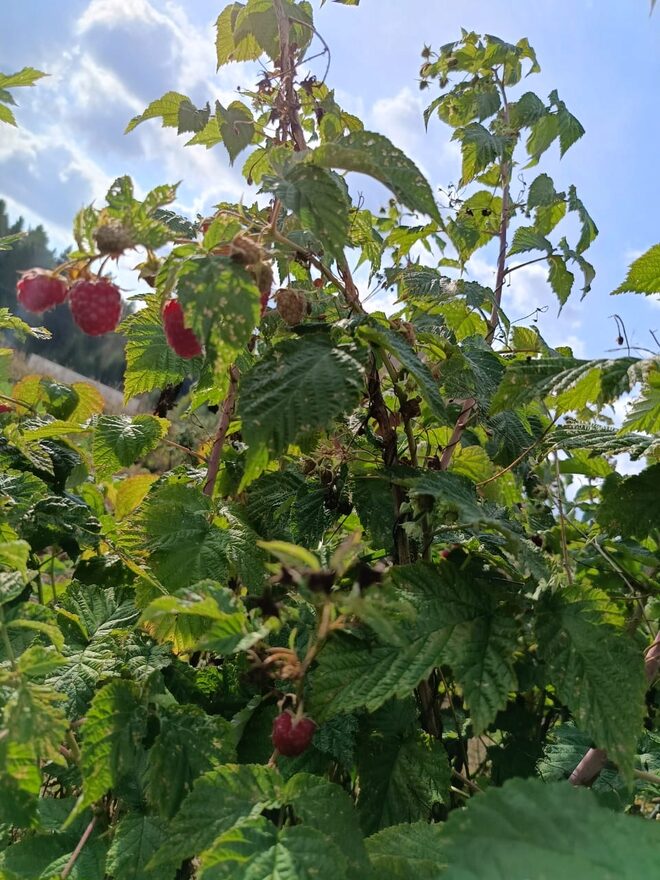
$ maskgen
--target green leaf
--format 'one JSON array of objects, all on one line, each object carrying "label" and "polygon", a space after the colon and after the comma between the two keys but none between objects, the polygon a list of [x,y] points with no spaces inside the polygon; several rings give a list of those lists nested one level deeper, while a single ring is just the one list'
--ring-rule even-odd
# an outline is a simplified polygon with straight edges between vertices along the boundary
[{"label": "green leaf", "polygon": [[340,848],[319,831],[305,826],[292,826],[279,829],[272,823],[262,818],[254,818],[222,834],[202,856],[200,880],[281,880],[346,880],[346,861]]},{"label": "green leaf", "polygon": [[146,306],[125,319],[121,326],[126,338],[126,356],[127,366],[124,379],[124,397],[127,401],[133,396],[171,385],[175,385],[184,379],[195,366],[195,362],[180,358],[167,343],[164,333],[161,315],[160,300],[157,295],[151,295],[146,298]]},{"label": "green leaf", "polygon": [[254,120],[251,112],[247,106],[239,101],[234,101],[226,109],[217,101],[216,112],[220,134],[229,154],[232,166],[237,155],[251,143],[255,130]]},{"label": "green leaf", "polygon": [[544,251],[548,254],[552,253],[553,248],[552,244],[542,235],[532,227],[519,227],[515,233],[510,247],[508,252],[508,256],[531,251],[538,250]]},{"label": "green leaf", "polygon": [[153,474],[141,474],[134,476],[125,478],[118,484],[115,503],[115,516],[118,522],[125,518],[136,509],[145,498],[154,482],[159,478]]},{"label": "green leaf", "polygon": [[578,198],[575,186],[571,185],[568,191],[568,210],[577,213],[581,226],[581,235],[575,249],[577,254],[580,255],[588,248],[598,235],[598,228],[587,211],[582,201]]},{"label": "green leaf", "polygon": [[598,805],[594,794],[582,788],[577,789],[566,783],[545,784],[537,780],[516,780],[506,782],[502,788],[490,788],[484,795],[470,799],[467,809],[454,811],[442,831],[445,870],[441,875],[449,880],[525,880],[529,878],[556,877],[632,880],[651,875],[655,869],[660,835],[654,823],[646,823],[634,817],[615,813]]},{"label": "green leaf", "polygon": [[310,230],[335,258],[341,259],[348,239],[349,225],[349,204],[345,191],[332,173],[316,165],[308,164],[297,164],[283,177],[273,177],[266,175],[262,178],[262,191],[270,191],[281,201],[284,206],[298,217],[303,227]]},{"label": "green leaf", "polygon": [[399,822],[414,822],[420,819],[430,820],[433,804],[447,802],[450,780],[450,768],[446,752],[441,743],[423,734],[417,727],[414,701],[410,699],[404,702],[391,701],[370,717],[358,750],[357,765],[359,780],[359,794],[357,805],[362,828],[367,835]]},{"label": "green leaf", "polygon": [[487,130],[482,124],[474,122],[456,131],[454,138],[460,138],[461,142],[462,164],[461,186],[466,185],[498,159],[501,149],[498,139]]},{"label": "green leaf", "polygon": [[190,99],[185,95],[176,92],[170,91],[158,99],[150,103],[144,112],[132,118],[125,129],[125,133],[129,133],[144,121],[155,118],[161,118],[163,127],[170,127],[179,128],[179,112],[182,102],[186,101],[190,104]]},{"label": "green leaf", "polygon": [[527,201],[527,208],[532,209],[536,207],[552,205],[556,200],[558,195],[555,189],[552,179],[548,174],[542,173],[536,177],[534,181],[530,184]]},{"label": "green leaf", "polygon": [[429,369],[424,362],[420,360],[413,348],[408,344],[402,335],[393,330],[376,326],[361,327],[361,335],[392,354],[410,374],[414,378],[422,398],[438,421],[444,424],[446,420],[446,410],[438,388],[438,383],[433,377]]},{"label": "green leaf", "polygon": [[25,67],[16,73],[10,74],[4,74],[0,73],[0,89],[5,89],[19,87],[27,87],[32,86],[40,79],[49,75],[30,67]]},{"label": "green leaf", "polygon": [[437,880],[445,866],[442,829],[443,825],[429,823],[425,821],[411,824],[403,824],[389,827],[367,839],[366,844],[370,859],[380,880]]},{"label": "green leaf", "polygon": [[[585,731],[599,747],[607,750],[610,757],[619,767],[624,776],[630,776],[645,710],[644,698],[647,685],[644,674],[643,659],[636,644],[625,631],[609,622],[605,612],[599,606],[599,598],[589,596],[574,601],[557,595],[544,597],[540,605],[536,622],[540,654],[547,667],[548,680],[552,682],[560,699],[568,705],[578,727]],[[620,700],[623,693],[627,695],[625,701]]]},{"label": "green leaf", "polygon": [[625,281],[612,292],[616,294],[627,292],[650,294],[660,293],[660,243],[652,247],[633,262],[629,268]]},{"label": "green leaf", "polygon": [[366,174],[379,181],[389,188],[400,202],[411,210],[427,215],[441,223],[441,218],[430,185],[416,166],[403,151],[397,148],[383,135],[366,131],[355,131],[332,143],[323,144],[311,152],[309,161],[321,166]]},{"label": "green leaf", "polygon": [[629,432],[633,430],[645,431],[651,434],[660,434],[660,369],[656,367],[646,376],[647,384],[641,397],[634,401],[629,410],[621,430],[623,432]]},{"label": "green leaf", "polygon": [[191,790],[197,778],[212,768],[233,758],[233,746],[232,729],[230,723],[220,716],[208,716],[197,705],[176,705],[160,713],[160,731],[149,753],[146,778],[147,796],[154,810],[164,818],[171,819],[177,812],[184,798]]},{"label": "green leaf", "polygon": [[597,520],[609,534],[642,539],[654,533],[660,521],[660,464],[654,464],[638,474],[624,478],[615,473],[606,478],[601,489],[601,503],[597,512]]},{"label": "green leaf", "polygon": [[229,764],[204,774],[197,782],[168,828],[168,836],[151,861],[150,868],[178,867],[183,860],[199,854],[213,844],[218,836],[230,830],[235,824],[256,816],[264,809],[273,808],[279,805],[278,776],[274,770],[260,765],[239,765]]},{"label": "green leaf", "polygon": [[549,271],[548,274],[548,280],[561,305],[566,302],[572,290],[575,278],[574,274],[568,270],[565,259],[557,255],[553,255],[548,258]]},{"label": "green leaf", "polygon": [[135,752],[146,730],[146,711],[140,701],[140,689],[132,682],[115,679],[96,692],[86,716],[82,730],[83,740],[81,752],[81,771],[83,779],[83,791],[75,811],[76,816],[82,809],[98,800],[126,777],[130,778],[135,771]]},{"label": "green leaf", "polygon": [[349,876],[354,876],[358,880],[368,871],[368,861],[361,830],[352,800],[345,790],[336,784],[314,775],[306,773],[296,773],[287,783],[282,797],[293,809],[297,818],[303,822],[305,826],[322,832],[338,846],[349,863]]},{"label": "green leaf", "polygon": [[234,37],[234,30],[238,14],[244,7],[243,3],[234,2],[229,4],[221,13],[216,22],[216,42],[217,68],[233,61],[248,61],[258,59],[262,53],[262,49],[253,35],[248,33],[236,44]]},{"label": "green leaf", "polygon": [[562,158],[569,148],[580,138],[584,135],[585,130],[577,118],[570,113],[561,101],[557,112],[558,121],[560,148],[560,155]]},{"label": "green leaf", "polygon": [[149,415],[140,415],[133,417],[108,415],[99,417],[96,426],[93,443],[93,457],[98,476],[102,479],[111,476],[122,468],[129,467],[157,447],[160,441],[169,429],[169,421]]},{"label": "green leaf", "polygon": [[151,493],[143,505],[141,515],[141,524],[146,536],[146,547],[150,554],[150,564],[159,580],[171,591],[193,584],[206,578],[219,579],[227,572],[226,549],[226,538],[224,532],[209,521],[211,507],[209,499],[199,489],[179,483],[166,483]]},{"label": "green leaf", "polygon": [[42,327],[34,327],[28,324],[18,317],[10,313],[9,309],[4,307],[0,309],[0,330],[8,330],[18,334],[23,337],[26,336],[31,336],[37,339],[51,339],[51,332]]},{"label": "green leaf", "polygon": [[[130,813],[123,816],[116,825],[107,860],[107,870],[115,880],[153,880],[154,874],[147,870],[146,866],[156,851],[167,838],[166,823],[157,817],[134,813]],[[166,876],[161,875],[163,880],[171,880]]]},{"label": "green leaf", "polygon": [[537,163],[541,156],[559,136],[559,121],[556,114],[546,113],[532,123],[530,134],[526,142],[526,149],[531,158],[529,165],[533,165]]},{"label": "green leaf", "polygon": [[352,409],[364,389],[364,373],[362,365],[356,358],[357,350],[351,346],[334,346],[325,335],[315,334],[279,344],[242,378],[239,403],[239,412],[242,422],[245,441],[251,446],[267,445],[273,455],[283,452],[289,444],[307,435],[330,426],[334,420]]},{"label": "green leaf", "polygon": [[[0,122],[1,122],[15,126],[17,126],[17,122],[15,117],[13,113],[10,108],[5,105],[4,103],[0,103]],[[9,249],[4,247],[3,247],[2,250]]]},{"label": "green leaf", "polygon": [[[458,572],[453,565],[434,566],[418,563],[393,570],[390,576],[392,591],[381,593],[355,610],[364,620],[381,634],[380,643],[373,644],[348,636],[332,637],[319,655],[318,666],[311,675],[311,712],[319,720],[363,707],[372,712],[391,698],[407,696],[434,667],[445,663],[453,665],[456,679],[473,694],[478,720],[483,721],[504,705],[512,679],[511,669],[516,646],[515,632],[508,625],[512,637],[507,643],[499,626],[496,591],[473,572]],[[482,640],[475,652],[461,647],[460,640],[476,636]],[[499,637],[489,638],[489,625]],[[475,696],[483,688],[483,697]],[[481,654],[481,668],[476,661]]]},{"label": "green leaf", "polygon": [[244,270],[222,257],[204,257],[187,261],[179,278],[177,289],[178,298],[186,312],[187,323],[201,339],[210,341],[215,356],[214,368],[217,372],[229,366],[248,341],[259,319],[259,292],[251,276]]}]

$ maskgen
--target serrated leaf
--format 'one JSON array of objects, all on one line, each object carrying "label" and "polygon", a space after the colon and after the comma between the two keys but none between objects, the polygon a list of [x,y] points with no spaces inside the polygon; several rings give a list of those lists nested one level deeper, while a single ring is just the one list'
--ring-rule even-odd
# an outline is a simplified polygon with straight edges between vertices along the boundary
[{"label": "serrated leaf", "polygon": [[[547,667],[549,679],[556,688],[559,698],[568,705],[578,727],[588,733],[600,748],[606,749],[611,759],[618,764],[625,777],[631,775],[633,758],[645,711],[644,698],[646,687],[642,658],[636,645],[626,632],[609,622],[594,600],[589,597],[572,601],[557,594],[545,598],[540,605],[536,622],[539,644],[539,652]],[[626,693],[626,701],[621,700],[621,693]]]},{"label": "serrated leaf", "polygon": [[173,127],[178,129],[179,123],[179,112],[182,102],[187,101],[190,105],[190,99],[185,95],[172,91],[170,91],[158,99],[150,103],[144,112],[132,118],[125,129],[125,133],[129,133],[144,121],[154,118],[161,118],[163,127]]},{"label": "serrated leaf", "polygon": [[[134,813],[129,813],[121,818],[116,826],[107,859],[107,870],[115,880],[153,880],[154,874],[145,867],[166,838],[166,823],[158,817]],[[165,874],[162,880],[169,880]]]},{"label": "serrated leaf", "polygon": [[531,124],[531,130],[528,138],[526,142],[526,149],[531,158],[530,165],[536,164],[541,156],[559,136],[559,122],[556,114],[546,113]]},{"label": "serrated leaf", "polygon": [[304,436],[325,428],[356,404],[364,387],[364,373],[362,365],[356,358],[357,350],[350,346],[334,346],[325,335],[315,334],[295,340],[288,340],[278,345],[242,378],[239,408],[245,441],[251,446],[267,445],[273,455],[283,452],[289,444]]},{"label": "serrated leaf", "polygon": [[359,779],[359,793],[357,807],[364,832],[368,835],[388,826],[430,818],[434,803],[445,803],[449,794],[450,768],[446,752],[442,744],[422,734],[417,727],[414,703],[410,700],[404,702],[394,701],[385,705],[369,719],[368,727],[363,734],[358,751],[357,764]]},{"label": "serrated leaf", "polygon": [[[500,153],[500,144],[497,138],[482,125],[476,122],[471,123],[460,130],[462,161],[461,187],[466,185],[496,161]],[[459,132],[454,135],[455,139]]]},{"label": "serrated leaf", "polygon": [[654,464],[638,474],[625,478],[613,474],[606,478],[601,489],[601,503],[597,512],[597,520],[609,534],[642,539],[652,534],[660,521],[660,464]]},{"label": "serrated leaf", "polygon": [[0,89],[5,89],[19,87],[27,87],[32,86],[40,79],[48,75],[40,71],[30,67],[25,67],[18,72],[11,74],[4,74],[0,73]]},{"label": "serrated leaf", "polygon": [[584,789],[577,789],[565,783],[545,784],[537,780],[516,780],[506,782],[502,788],[491,788],[481,797],[471,799],[466,810],[455,811],[443,828],[444,876],[449,880],[526,880],[531,877],[575,877],[600,879],[634,880],[653,871],[657,862],[657,851],[660,835],[653,825],[599,806],[593,793]]},{"label": "serrated leaf", "polygon": [[385,137],[376,133],[364,131],[355,131],[332,143],[326,143],[311,152],[309,161],[325,167],[367,174],[387,186],[401,203],[410,209],[429,216],[441,223],[441,218],[429,183],[411,160]]},{"label": "serrated leaf", "polygon": [[370,859],[380,880],[436,880],[445,866],[442,831],[442,825],[425,822],[418,822],[411,824],[403,824],[387,828],[369,837],[366,844]]},{"label": "serrated leaf", "polygon": [[218,102],[216,108],[216,112],[221,138],[230,156],[230,161],[232,165],[237,155],[251,143],[255,130],[254,120],[251,112],[247,106],[239,101],[234,101],[226,109]]},{"label": "serrated leaf", "polygon": [[568,209],[577,213],[581,224],[581,232],[580,237],[575,249],[576,253],[580,255],[588,248],[598,235],[598,228],[589,214],[581,200],[578,198],[575,186],[571,184],[568,191]]},{"label": "serrated leaf", "polygon": [[565,259],[557,255],[553,255],[548,258],[548,263],[549,269],[548,276],[548,280],[553,291],[556,294],[561,306],[566,302],[572,290],[575,278],[574,274],[568,270]]},{"label": "serrated leaf", "polygon": [[155,475],[149,474],[139,474],[139,475],[128,477],[121,481],[118,486],[115,502],[115,517],[119,522],[135,510],[145,498],[154,482],[159,478]]},{"label": "serrated leaf", "polygon": [[279,777],[273,769],[258,765],[239,765],[229,764],[204,774],[197,782],[169,827],[168,837],[152,859],[149,868],[178,867],[183,860],[201,853],[213,844],[218,836],[228,831],[236,824],[258,815],[263,809],[276,807],[279,803]]},{"label": "serrated leaf", "polygon": [[166,819],[171,819],[177,812],[183,800],[190,792],[197,778],[214,767],[233,758],[233,740],[231,724],[220,716],[208,716],[200,707],[192,705],[176,705],[160,713],[160,731],[149,752],[146,776],[146,787],[147,797],[154,810]]},{"label": "serrated leaf", "polygon": [[180,358],[167,343],[164,333],[161,315],[160,300],[157,295],[146,297],[146,307],[127,317],[121,326],[126,338],[126,356],[127,366],[124,378],[124,398],[127,402],[131,397],[165,387],[170,384],[176,385],[195,369],[194,362]]},{"label": "serrated leaf", "polygon": [[644,431],[650,434],[660,434],[660,370],[656,367],[647,375],[647,383],[643,395],[632,403],[620,432],[629,432],[635,430]]},{"label": "serrated leaf", "polygon": [[340,848],[319,831],[305,826],[292,826],[279,829],[272,823],[262,818],[255,818],[222,834],[202,856],[200,880],[285,880],[346,880],[346,861]]},{"label": "serrated leaf", "polygon": [[519,227],[515,233],[510,247],[508,252],[508,256],[531,251],[538,250],[544,251],[548,254],[552,253],[553,248],[552,244],[542,235],[532,227]]},{"label": "serrated leaf", "polygon": [[218,69],[225,64],[234,61],[243,61],[256,60],[262,54],[262,50],[253,34],[248,34],[236,44],[234,37],[234,30],[238,14],[245,6],[241,3],[235,2],[230,4],[221,12],[216,22],[216,45],[217,65]]},{"label": "serrated leaf", "polygon": [[119,470],[130,466],[157,447],[160,441],[170,428],[168,420],[149,415],[127,416],[108,416],[100,416],[96,424],[93,443],[93,460],[98,475],[101,479],[111,476]]},{"label": "serrated leaf", "polygon": [[341,259],[348,238],[349,226],[349,203],[345,192],[333,175],[325,169],[313,164],[297,164],[283,177],[273,177],[266,175],[262,178],[262,191],[272,192],[282,203],[285,207],[298,217],[304,228],[309,229],[331,253],[334,257]]},{"label": "serrated leaf", "polygon": [[75,811],[76,816],[85,807],[95,802],[126,776],[130,777],[135,771],[135,751],[145,733],[146,709],[141,705],[140,690],[133,682],[116,680],[106,685],[97,692],[86,715],[82,731],[83,738],[80,763],[83,780],[83,791]]},{"label": "serrated leaf", "polygon": [[625,281],[613,291],[613,294],[628,292],[650,294],[660,293],[660,243],[652,247],[633,262],[629,268]]},{"label": "serrated leaf", "polygon": [[443,424],[446,420],[446,410],[439,392],[438,382],[434,379],[428,367],[419,358],[413,349],[400,334],[393,330],[376,326],[362,328],[361,333],[365,338],[393,354],[396,358],[415,380],[421,396],[437,420]]}]

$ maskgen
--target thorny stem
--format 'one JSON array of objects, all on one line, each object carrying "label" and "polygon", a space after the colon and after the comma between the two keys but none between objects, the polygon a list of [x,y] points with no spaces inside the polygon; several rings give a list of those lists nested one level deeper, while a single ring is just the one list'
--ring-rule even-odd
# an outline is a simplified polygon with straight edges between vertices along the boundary
[{"label": "thorny stem", "polygon": [[81,852],[94,829],[97,820],[97,816],[93,816],[86,828],[61,874],[61,880],[66,880],[74,866]]},{"label": "thorny stem", "polygon": [[281,113],[282,125],[288,124],[289,129],[293,142],[295,151],[301,152],[306,150],[306,144],[303,130],[298,117],[298,102],[295,92],[294,84],[295,64],[294,52],[290,43],[290,22],[284,7],[283,0],[273,0],[273,4],[277,21],[280,45],[280,57],[281,87],[276,104]]},{"label": "thorny stem", "polygon": [[462,410],[455,424],[453,432],[447,445],[444,449],[440,462],[440,470],[447,470],[451,461],[452,456],[456,447],[460,442],[466,427],[471,417],[476,404],[476,399],[472,397],[467,397],[464,402]]}]

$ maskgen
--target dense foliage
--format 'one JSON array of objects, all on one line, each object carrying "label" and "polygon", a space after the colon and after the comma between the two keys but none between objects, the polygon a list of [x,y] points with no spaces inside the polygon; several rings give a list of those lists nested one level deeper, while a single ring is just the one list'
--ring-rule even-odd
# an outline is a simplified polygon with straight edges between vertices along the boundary
[{"label": "dense foliage", "polygon": [[[169,91],[127,127],[158,119],[197,145],[225,148],[232,163],[244,152],[245,183],[260,188],[254,204],[220,204],[213,216],[194,220],[176,214],[176,186],[162,185],[138,200],[128,176],[113,183],[103,208],[87,207],[74,220],[76,247],[55,273],[69,286],[94,283],[118,255],[135,249],[145,289],[140,307],[119,326],[126,337],[125,397],[160,391],[156,415],[109,416],[97,391],[82,383],[71,388],[32,376],[9,385],[10,349],[2,350],[0,597],[0,876],[9,880],[57,877],[91,880],[422,878],[653,877],[660,835],[646,818],[660,787],[660,738],[656,692],[660,499],[660,372],[657,358],[580,359],[507,318],[506,281],[524,262],[543,261],[559,305],[590,287],[595,272],[586,255],[598,231],[574,186],[557,184],[540,166],[549,148],[564,154],[585,132],[555,90],[544,100],[522,84],[540,68],[531,45],[463,32],[458,41],[423,53],[420,84],[431,96],[425,119],[435,138],[448,126],[462,153],[461,179],[442,207],[422,173],[400,149],[341,109],[327,83],[309,73],[305,56],[325,56],[306,0],[249,0],[230,4],[217,18],[217,64],[260,60],[260,80],[239,102],[196,108],[187,96]],[[209,442],[178,450],[180,465],[156,475],[144,466],[168,441],[170,407],[179,384],[192,380],[187,419],[217,407],[217,426]],[[620,290],[659,291],[657,248],[634,265]],[[467,261],[492,242],[498,264],[493,289],[465,278]],[[393,314],[365,310],[366,285],[395,292]],[[621,427],[614,424],[607,408],[631,392],[635,398]],[[635,476],[617,475],[615,457],[623,452],[644,465]],[[1,100],[30,78],[25,72],[0,79]],[[15,333],[39,333],[3,310],[2,325]],[[367,207],[378,188],[390,190],[385,209]]]}]

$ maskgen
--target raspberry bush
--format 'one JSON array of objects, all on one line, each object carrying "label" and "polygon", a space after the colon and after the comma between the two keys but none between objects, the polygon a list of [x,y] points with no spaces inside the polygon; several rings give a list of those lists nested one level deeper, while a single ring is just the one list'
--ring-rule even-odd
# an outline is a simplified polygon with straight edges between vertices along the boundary
[{"label": "raspberry bush", "polygon": [[[126,338],[125,398],[159,396],[153,414],[109,415],[97,389],[28,376],[0,387],[2,533],[0,552],[0,876],[18,880],[46,877],[128,880],[502,878],[654,876],[660,841],[653,817],[660,784],[660,738],[655,680],[660,662],[658,631],[660,374],[657,357],[584,360],[507,317],[507,283],[530,260],[542,262],[559,305],[589,291],[595,272],[586,254],[599,231],[573,185],[553,181],[542,165],[547,150],[585,149],[582,127],[555,90],[545,100],[528,89],[539,63],[530,44],[463,32],[458,41],[423,51],[420,80],[429,96],[429,137],[451,136],[462,148],[461,178],[444,205],[405,152],[340,107],[330,86],[309,72],[327,54],[305,0],[250,0],[225,7],[217,21],[217,62],[259,61],[259,81],[239,101],[198,108],[185,95],[169,92],[128,123],[176,127],[191,145],[226,150],[232,164],[240,155],[250,197],[194,219],[177,213],[175,186],[162,185],[138,200],[129,176],[114,181],[101,208],[84,207],[74,221],[74,249],[35,309],[67,298],[76,322],[90,335],[114,330],[122,307],[111,259],[134,258],[142,282],[139,307],[118,326]],[[482,247],[497,262],[492,288],[469,279],[469,259]],[[651,252],[620,289],[652,293]],[[392,314],[366,310],[366,291],[391,289],[397,300]],[[187,392],[175,415],[190,427],[190,446],[169,438],[177,392]],[[0,321],[15,336],[44,332],[3,311]],[[628,393],[634,396],[622,426],[613,425],[607,408]],[[150,470],[163,448],[174,449],[181,464],[167,471]],[[199,443],[192,429],[211,408],[216,429]],[[641,463],[639,473],[625,477],[615,471],[622,452]],[[29,308],[27,280],[43,285],[39,274],[19,280],[18,299]]]}]

